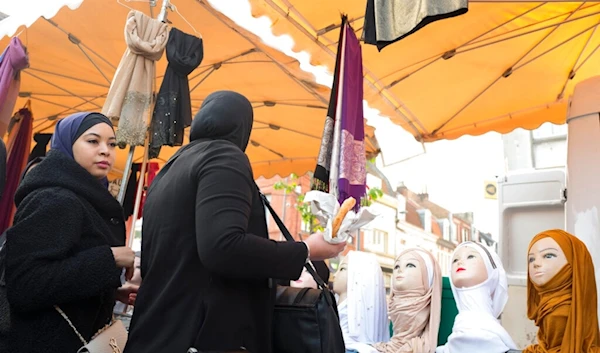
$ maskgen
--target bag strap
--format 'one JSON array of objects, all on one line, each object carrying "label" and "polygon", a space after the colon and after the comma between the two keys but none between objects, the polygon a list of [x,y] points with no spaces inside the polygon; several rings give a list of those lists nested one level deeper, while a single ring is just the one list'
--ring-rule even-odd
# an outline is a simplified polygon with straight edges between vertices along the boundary
[{"label": "bag strap", "polygon": [[[274,210],[265,195],[259,190],[258,192],[263,203],[269,211],[287,241],[296,242],[283,222]],[[321,289],[326,289],[327,285],[320,277],[313,268],[309,260],[304,266],[314,279],[315,281]]]},{"label": "bag strap", "polygon": [[79,332],[75,327],[74,325],[68,317],[64,312],[64,311],[57,306],[55,305],[54,307],[60,314],[65,320],[73,330],[76,334],[85,347],[88,343]]}]

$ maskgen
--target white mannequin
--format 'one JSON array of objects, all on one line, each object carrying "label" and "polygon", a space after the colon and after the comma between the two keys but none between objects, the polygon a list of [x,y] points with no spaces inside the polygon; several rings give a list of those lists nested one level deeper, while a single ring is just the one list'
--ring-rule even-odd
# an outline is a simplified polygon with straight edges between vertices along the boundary
[{"label": "white mannequin", "polygon": [[529,273],[530,280],[535,284],[539,286],[542,286],[549,282],[568,262],[562,249],[554,239],[550,237],[545,237],[535,242],[532,246],[528,255]]},{"label": "white mannequin", "polygon": [[517,347],[513,340],[499,322],[499,318],[508,299],[506,274],[499,256],[478,243],[466,242],[459,245],[453,254],[451,268],[451,284],[453,293],[459,312],[455,319],[452,333],[448,338],[448,343],[435,349],[437,353],[504,353]]},{"label": "white mannequin", "polygon": [[475,286],[484,282],[488,279],[488,273],[482,256],[476,248],[465,246],[458,249],[455,253],[452,260],[452,265],[451,278],[454,285],[458,288],[467,288]]},{"label": "white mannequin", "polygon": [[346,300],[347,296],[348,265],[347,260],[349,258],[345,257],[340,263],[334,279],[333,288],[334,293],[338,295],[338,304]]},{"label": "white mannequin", "polygon": [[340,324],[347,350],[355,350],[361,353],[367,353],[378,352],[371,345],[378,342],[387,342],[389,338],[389,326],[384,279],[382,271],[375,255],[370,253],[351,251],[340,264],[334,280],[334,291],[338,297],[338,308],[340,319]]}]

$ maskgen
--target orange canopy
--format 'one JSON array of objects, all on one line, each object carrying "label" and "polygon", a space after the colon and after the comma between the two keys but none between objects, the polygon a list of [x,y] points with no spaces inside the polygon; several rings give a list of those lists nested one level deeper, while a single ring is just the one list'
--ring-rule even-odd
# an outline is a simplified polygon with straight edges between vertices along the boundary
[{"label": "orange canopy", "polygon": [[[329,97],[329,89],[315,84],[312,76],[302,71],[295,60],[263,44],[260,39],[239,27],[204,2],[193,0],[176,0],[176,12],[169,12],[168,18],[174,27],[191,34],[197,31],[203,36],[205,57],[200,67],[189,76],[193,110],[195,114],[206,95],[218,90],[234,90],[247,96],[255,108],[255,121],[247,153],[253,165],[255,176],[287,175],[293,173],[301,175],[315,168]],[[2,30],[0,22],[0,33],[17,33],[29,52],[30,68],[23,70],[20,97],[15,108],[20,108],[30,99],[34,116],[34,132],[52,132],[57,120],[77,111],[100,111],[116,68],[126,47],[123,34],[126,17],[130,9],[114,0],[86,0],[74,10],[64,7],[50,19],[39,18],[28,28],[23,27],[16,31]],[[158,15],[161,6],[151,7],[149,3],[120,1],[153,17]],[[124,170],[128,149],[118,151],[115,176]],[[379,151],[373,136],[373,128],[367,128],[368,154]],[[166,54],[157,64],[158,86],[167,66]],[[158,160],[165,162],[177,148],[164,147]],[[144,150],[140,147],[135,150],[134,161],[141,162]],[[9,37],[0,38],[0,49],[8,45]]]},{"label": "orange canopy", "polygon": [[[481,2],[470,0],[468,14],[431,23],[408,37],[378,52],[375,46],[363,44],[363,58],[365,70],[365,98],[371,106],[378,109],[421,141],[433,141],[441,139],[454,139],[466,134],[477,135],[492,131],[506,133],[518,127],[533,129],[545,122],[565,123],[568,99],[576,83],[600,73],[600,31],[596,31],[600,21],[600,3],[596,1],[581,2],[571,1],[510,1],[486,0]],[[312,56],[313,64],[321,64],[333,68],[341,13],[347,14],[359,36],[361,35],[366,4],[366,0],[336,0],[319,2],[300,0],[250,0],[254,16],[266,15],[271,18],[276,34],[289,34],[296,41],[295,49],[308,51]]]}]

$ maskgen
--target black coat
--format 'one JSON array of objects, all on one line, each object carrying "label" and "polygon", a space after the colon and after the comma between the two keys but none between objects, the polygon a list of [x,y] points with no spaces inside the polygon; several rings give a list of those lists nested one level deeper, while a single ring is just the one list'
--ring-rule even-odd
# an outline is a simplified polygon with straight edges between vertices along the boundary
[{"label": "black coat", "polygon": [[251,122],[244,122],[245,114],[227,97],[219,97],[224,105],[213,106],[210,95],[192,124],[191,143],[180,150],[161,171],[152,183],[144,206],[141,257],[142,284],[138,294],[129,337],[124,353],[185,353],[190,346],[202,351],[237,351],[242,347],[253,353],[269,353],[271,349],[271,327],[274,293],[271,278],[297,279],[300,275],[308,253],[305,244],[288,242],[281,243],[269,240],[264,207],[261,202],[248,159],[244,153],[250,132]]},{"label": "black coat", "polygon": [[76,334],[54,308],[57,304],[69,317],[86,341],[110,320],[115,301],[116,290],[120,285],[121,270],[117,268],[110,246],[123,246],[125,242],[125,228],[121,206],[102,184],[72,159],[60,152],[51,150],[46,158],[26,175],[16,193],[17,210],[13,226],[7,232],[7,295],[11,310],[11,320],[10,351],[28,353],[38,351],[64,353],[76,352],[82,345]]}]

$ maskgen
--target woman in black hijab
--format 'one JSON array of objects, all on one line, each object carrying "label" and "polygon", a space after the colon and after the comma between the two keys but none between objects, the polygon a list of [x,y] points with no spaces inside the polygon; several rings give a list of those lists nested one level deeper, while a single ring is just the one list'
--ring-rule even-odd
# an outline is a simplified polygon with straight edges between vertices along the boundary
[{"label": "woman in black hijab", "polygon": [[253,111],[250,102],[242,95],[227,90],[209,94],[191,125],[190,143],[178,151],[158,174],[150,187],[144,208],[142,236],[142,283],[137,299],[125,353],[151,352],[156,353],[186,352],[192,346],[199,351],[222,352],[248,351],[255,353],[271,353],[271,324],[274,305],[274,279],[298,279],[308,257],[317,260],[333,257],[343,250],[344,244],[334,245],[327,243],[320,233],[313,234],[303,242],[278,242],[269,240],[265,212],[248,158],[244,152],[249,142],[253,121]]}]

